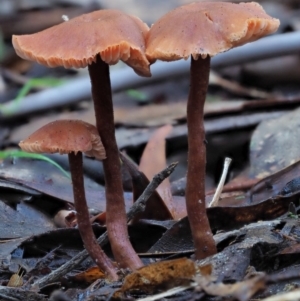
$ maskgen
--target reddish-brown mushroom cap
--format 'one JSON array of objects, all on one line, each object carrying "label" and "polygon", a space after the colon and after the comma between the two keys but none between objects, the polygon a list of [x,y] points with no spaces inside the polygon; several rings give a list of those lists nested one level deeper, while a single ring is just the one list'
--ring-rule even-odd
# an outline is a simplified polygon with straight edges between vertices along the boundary
[{"label": "reddish-brown mushroom cap", "polygon": [[119,60],[123,61],[134,69],[137,74],[144,76],[150,76],[149,63],[145,55],[145,36],[150,28],[138,18],[116,10],[99,10],[91,13],[82,15],[37,33],[29,35],[13,36],[12,41],[15,49],[18,55],[25,59],[36,61],[41,64],[51,67],[63,66],[67,68],[73,67],[78,68],[85,67],[95,61],[98,53],[102,60],[111,65],[116,64]]},{"label": "reddish-brown mushroom cap", "polygon": [[35,132],[26,139],[20,142],[19,146],[25,151],[37,153],[56,153],[65,154],[82,152],[89,156],[92,156],[100,160],[106,159],[106,154],[99,135],[95,126],[80,120],[57,120],[44,126]]},{"label": "reddish-brown mushroom cap", "polygon": [[187,59],[191,54],[195,60],[200,56],[204,59],[207,55],[212,56],[228,50],[233,47],[239,46],[256,40],[266,35],[276,31],[280,23],[278,19],[273,18],[266,14],[262,7],[256,2],[238,4],[223,2],[199,2],[183,6],[175,9],[165,15],[154,24],[149,31],[146,43],[147,45],[146,54],[149,60],[158,59],[166,61],[170,61],[177,60],[182,58]]}]

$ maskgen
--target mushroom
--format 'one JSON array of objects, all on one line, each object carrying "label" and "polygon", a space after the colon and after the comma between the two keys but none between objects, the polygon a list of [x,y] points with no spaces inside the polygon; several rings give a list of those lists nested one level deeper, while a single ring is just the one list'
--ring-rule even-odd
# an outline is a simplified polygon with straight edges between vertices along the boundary
[{"label": "mushroom", "polygon": [[67,68],[75,67],[76,68],[88,66],[91,81],[97,128],[107,153],[107,158],[103,160],[106,188],[106,209],[108,234],[115,260],[123,267],[128,267],[133,270],[143,265],[133,248],[128,237],[119,155],[115,135],[113,109],[109,71],[109,65],[114,64],[121,60],[133,68],[136,73],[143,76],[150,76],[149,63],[145,55],[145,36],[149,29],[147,25],[137,18],[116,10],[101,10],[80,16],[35,34],[18,36],[13,36],[12,41],[17,54],[23,58],[33,60],[50,67],[63,66]]},{"label": "mushroom", "polygon": [[165,61],[172,61],[191,56],[190,83],[190,88],[187,106],[188,146],[188,164],[186,194],[186,206],[196,251],[195,254],[197,259],[201,259],[216,253],[216,248],[206,213],[205,196],[205,168],[206,162],[205,131],[203,121],[203,110],[209,80],[210,58],[218,53],[226,51],[233,47],[239,46],[249,42],[254,41],[265,35],[275,32],[279,25],[279,21],[267,15],[259,4],[253,2],[236,4],[224,2],[198,2],[179,7],[166,14],[151,27],[146,40],[146,57],[151,61],[158,59]]},{"label": "mushroom", "polygon": [[70,168],[73,187],[74,200],[75,208],[77,212],[77,218],[78,228],[86,249],[91,257],[101,269],[105,272],[109,279],[114,280],[118,279],[116,271],[111,261],[106,255],[98,244],[95,237],[89,218],[89,214],[84,189],[82,152],[89,156],[93,156],[100,160],[106,159],[106,153],[96,128],[91,124],[78,120],[59,120],[50,123],[44,126],[35,132],[26,139],[21,141],[19,145],[24,151],[38,153],[53,153],[68,154]]}]

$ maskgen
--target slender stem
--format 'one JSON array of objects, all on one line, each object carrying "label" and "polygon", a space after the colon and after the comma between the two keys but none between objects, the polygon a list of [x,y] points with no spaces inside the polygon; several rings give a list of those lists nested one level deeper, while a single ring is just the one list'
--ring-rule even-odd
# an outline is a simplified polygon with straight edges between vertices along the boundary
[{"label": "slender stem", "polygon": [[125,207],[123,192],[119,152],[116,141],[115,134],[113,108],[110,79],[109,74],[109,66],[98,56],[96,62],[89,65],[89,70],[92,86],[92,95],[94,103],[96,119],[96,125],[106,151],[107,159],[103,160],[103,165],[105,177],[106,197],[106,220],[108,235],[113,253],[116,261],[123,267],[128,267],[133,270],[137,269],[143,265],[140,259],[134,250],[129,240],[127,227]]},{"label": "slender stem", "polygon": [[188,99],[187,110],[188,142],[188,168],[187,175],[186,198],[186,203],[188,216],[193,238],[196,251],[196,259],[202,259],[216,253],[216,248],[215,244],[206,213],[205,194],[205,179],[206,157],[206,149],[205,132],[203,118],[204,105],[206,96],[209,78],[210,60],[209,56],[205,60],[200,57],[197,61],[191,58],[190,90]]},{"label": "slender stem", "polygon": [[111,280],[118,280],[118,276],[114,267],[110,259],[106,255],[102,249],[98,244],[91,225],[86,200],[84,188],[83,173],[82,153],[80,152],[75,155],[74,153],[69,153],[69,162],[72,180],[73,187],[74,199],[75,208],[77,212],[77,218],[78,228],[85,246],[92,259],[94,260],[101,270],[103,270]]}]

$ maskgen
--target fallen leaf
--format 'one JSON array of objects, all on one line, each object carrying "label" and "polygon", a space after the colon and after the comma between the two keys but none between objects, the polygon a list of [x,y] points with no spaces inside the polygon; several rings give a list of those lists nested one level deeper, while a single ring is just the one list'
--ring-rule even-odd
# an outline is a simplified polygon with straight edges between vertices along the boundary
[{"label": "fallen leaf", "polygon": [[208,295],[213,296],[219,296],[223,297],[230,296],[240,301],[248,301],[252,296],[258,292],[263,290],[266,286],[266,278],[264,274],[259,275],[254,277],[250,279],[232,284],[217,283],[213,283],[209,277],[197,276],[196,281],[201,289],[205,291]]},{"label": "fallen leaf", "polygon": [[[154,191],[147,201],[145,209],[143,212],[138,213],[134,221],[135,222],[140,219],[150,219],[163,220],[172,219],[172,216],[168,208],[165,203],[157,192],[158,191]],[[135,163],[129,159],[126,155],[121,153],[121,158],[130,175],[132,180],[133,200],[136,201],[144,191],[149,183],[149,181],[143,172],[139,171]]]},{"label": "fallen leaf", "polygon": [[123,285],[121,289],[122,293],[132,290],[138,290],[143,291],[152,292],[159,289],[165,289],[189,283],[194,277],[196,272],[196,268],[195,264],[192,260],[185,258],[181,258],[179,259],[157,262],[141,268],[137,270],[131,274],[125,277]]},{"label": "fallen leaf", "polygon": [[98,279],[105,279],[105,274],[97,267],[92,267],[88,269],[87,270],[77,274],[72,277],[74,280],[82,282],[91,283],[97,280]]},{"label": "fallen leaf", "polygon": [[298,139],[300,134],[300,119],[299,121],[300,108],[293,111],[288,113],[287,113],[280,117],[261,122],[254,132],[251,140],[250,149],[250,177],[263,178],[272,174],[300,160]]},{"label": "fallen leaf", "polygon": [[[74,202],[72,184],[70,179],[66,177],[55,167],[44,161],[21,158],[15,158],[13,159],[5,159],[0,166],[0,178],[14,182],[43,193],[64,201],[72,203]],[[86,197],[88,206],[99,211],[105,211],[105,191],[104,187],[87,177],[85,177],[84,182]],[[125,202],[127,207],[131,206],[132,194],[130,193],[124,193]],[[95,164],[99,163],[100,162],[95,162]]]},{"label": "fallen leaf", "polygon": [[[166,138],[172,130],[172,125],[166,125],[161,127],[155,131],[147,143],[140,160],[139,168],[146,176],[150,180],[160,171],[167,167],[166,156]],[[178,219],[174,216],[176,212],[173,207],[173,201],[171,191],[171,187],[170,182],[168,177],[161,183],[157,189],[157,191],[168,208],[171,213],[173,218]]]}]

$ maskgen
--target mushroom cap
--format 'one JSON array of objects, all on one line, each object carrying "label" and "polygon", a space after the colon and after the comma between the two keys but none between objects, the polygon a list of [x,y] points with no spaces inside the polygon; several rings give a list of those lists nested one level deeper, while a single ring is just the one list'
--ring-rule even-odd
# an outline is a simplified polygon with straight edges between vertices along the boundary
[{"label": "mushroom cap", "polygon": [[68,154],[72,152],[76,153],[81,152],[85,153],[88,156],[92,156],[100,160],[102,160],[106,158],[105,150],[97,130],[95,126],[80,120],[57,120],[46,125],[39,129],[24,140],[18,143],[22,150],[34,153],[53,153]]},{"label": "mushroom cap", "polygon": [[149,60],[160,59],[160,60],[169,61],[177,60],[182,58],[187,59],[191,54],[195,60],[200,56],[204,59],[207,55],[212,56],[228,50],[233,47],[239,46],[258,39],[277,30],[280,21],[267,15],[260,4],[254,2],[237,4],[224,2],[198,2],[182,6],[175,9],[166,14],[153,25],[148,33],[146,41],[146,54]]},{"label": "mushroom cap", "polygon": [[24,59],[32,60],[49,67],[63,66],[66,68],[83,68],[95,61],[98,54],[101,56],[102,60],[111,65],[116,64],[119,60],[123,61],[134,69],[137,74],[144,76],[150,76],[149,63],[145,55],[145,37],[150,28],[138,18],[133,16],[128,15],[118,10],[100,10],[90,13],[82,15],[37,33],[28,35],[13,35],[12,42],[17,54]]}]

